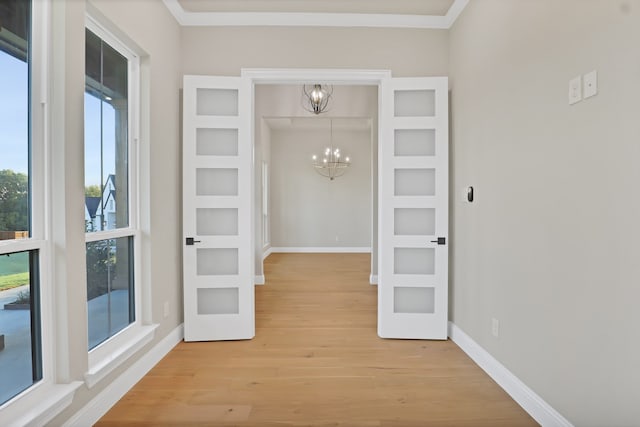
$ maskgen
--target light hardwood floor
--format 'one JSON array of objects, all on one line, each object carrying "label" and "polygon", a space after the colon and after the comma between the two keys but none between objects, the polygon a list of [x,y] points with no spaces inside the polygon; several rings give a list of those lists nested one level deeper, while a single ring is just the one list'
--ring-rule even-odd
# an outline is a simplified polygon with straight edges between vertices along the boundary
[{"label": "light hardwood floor", "polygon": [[256,337],[251,341],[180,343],[99,421],[99,426],[310,426],[377,427],[457,426],[531,426],[538,425],[522,409],[451,341],[382,340],[376,336],[377,287],[368,285],[369,254],[271,254],[265,262],[267,285],[256,287]]}]

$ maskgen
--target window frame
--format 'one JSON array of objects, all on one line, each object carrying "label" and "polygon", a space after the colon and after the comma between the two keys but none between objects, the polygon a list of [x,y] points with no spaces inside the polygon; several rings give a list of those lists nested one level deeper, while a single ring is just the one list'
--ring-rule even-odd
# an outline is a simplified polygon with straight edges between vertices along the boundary
[{"label": "window frame", "polygon": [[151,338],[149,328],[144,328],[142,321],[143,316],[142,309],[141,240],[139,202],[139,185],[140,167],[139,144],[140,114],[140,56],[95,17],[87,13],[84,26],[99,37],[128,60],[128,125],[127,135],[128,165],[128,226],[116,229],[90,232],[85,233],[85,243],[128,237],[133,238],[133,252],[134,308],[135,318],[133,322],[104,341],[88,351],[88,371],[85,375],[85,383],[90,388],[112,370],[123,360],[137,349],[141,340],[148,342]]},{"label": "window frame", "polygon": [[50,95],[51,89],[50,84],[53,74],[50,64],[52,7],[51,0],[31,0],[30,50],[29,55],[30,68],[29,93],[30,139],[29,193],[30,201],[30,237],[23,239],[6,240],[0,241],[0,255],[26,251],[36,251],[38,264],[30,269],[38,269],[38,289],[40,328],[40,345],[41,379],[15,396],[0,405],[0,415],[21,422],[32,422],[36,420],[44,423],[61,411],[70,403],[75,391],[82,383],[58,384],[56,377],[56,355],[55,346],[58,324],[54,308],[54,299],[52,221],[51,153],[52,147],[50,122],[51,110]]},{"label": "window frame", "polygon": [[[45,54],[44,46],[40,44],[42,39],[40,24],[43,18],[36,1],[30,0],[30,18],[31,18],[27,51],[28,77],[28,136],[26,148],[28,152],[28,204],[29,238],[4,240],[0,241],[0,255],[24,252],[29,253],[29,271],[43,271],[48,259],[47,242],[44,225],[46,220],[45,205],[45,172],[43,167],[45,160],[45,144],[44,109],[38,108],[43,99],[46,86],[44,80],[47,70],[42,60]],[[31,350],[39,354],[32,354],[32,370],[39,370],[41,378],[5,402],[0,402],[0,410],[8,407],[30,393],[44,383],[53,381],[52,364],[47,362],[52,358],[51,342],[47,341],[45,346],[44,338],[51,335],[51,327],[43,322],[50,313],[51,306],[43,302],[43,290],[50,288],[47,279],[38,274],[35,278],[30,275],[30,286],[32,306],[30,312],[30,322],[37,321],[36,331],[41,336],[34,338],[40,345],[33,347],[34,339],[33,335],[34,329],[32,324],[30,334]],[[34,259],[33,253],[35,253],[36,265],[31,264]],[[33,366],[37,359],[40,366]]]}]

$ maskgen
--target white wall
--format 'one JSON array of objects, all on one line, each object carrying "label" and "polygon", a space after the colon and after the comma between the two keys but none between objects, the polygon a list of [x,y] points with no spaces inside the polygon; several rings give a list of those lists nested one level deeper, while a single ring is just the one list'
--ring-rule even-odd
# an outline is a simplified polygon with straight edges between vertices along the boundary
[{"label": "white wall", "polygon": [[[476,201],[471,205],[452,200],[453,217],[451,315],[453,321],[576,426],[637,426],[640,419],[638,387],[640,383],[640,287],[637,282],[640,275],[640,205],[637,188],[640,178],[640,2],[636,0],[619,1],[546,0],[530,1],[483,0],[471,2],[450,32],[451,56],[453,195],[469,184],[476,188]],[[599,74],[599,95],[572,106],[567,105],[569,79],[596,69]],[[500,320],[500,338],[491,336],[491,318]]]},{"label": "white wall", "polygon": [[[344,156],[349,155],[353,162],[344,175],[332,181],[319,175],[311,165],[311,156],[315,153],[321,158],[325,147],[329,146],[329,127],[323,129],[303,130],[272,130],[271,141],[271,227],[272,247],[371,247],[371,226],[372,206],[371,183],[372,176],[371,159],[371,130],[333,130],[334,147],[339,147]],[[327,123],[328,119],[318,119]],[[335,122],[345,123],[344,119]]]}]

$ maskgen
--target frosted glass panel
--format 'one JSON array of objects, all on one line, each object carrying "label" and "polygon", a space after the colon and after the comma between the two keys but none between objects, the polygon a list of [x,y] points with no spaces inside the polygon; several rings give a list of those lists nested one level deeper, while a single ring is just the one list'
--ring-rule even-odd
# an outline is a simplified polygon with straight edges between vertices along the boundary
[{"label": "frosted glass panel", "polygon": [[212,129],[198,128],[196,136],[196,155],[238,156],[238,129]]},{"label": "frosted glass panel", "polygon": [[197,288],[197,315],[230,314],[239,314],[239,293],[238,288]]},{"label": "frosted glass panel", "polygon": [[394,149],[394,156],[435,156],[435,129],[403,129],[401,130],[395,130]]},{"label": "frosted glass panel", "polygon": [[400,91],[395,91],[395,106],[394,111],[396,117],[431,117],[435,116],[435,90],[408,90],[404,91]]},{"label": "frosted glass panel", "polygon": [[435,271],[435,248],[394,248],[394,274],[423,274],[432,275]]},{"label": "frosted glass panel", "polygon": [[198,208],[196,211],[196,234],[200,236],[209,235],[238,235],[238,208]]},{"label": "frosted glass panel", "polygon": [[233,275],[238,274],[238,248],[199,248],[197,251],[197,275],[203,276],[210,275]]},{"label": "frosted glass panel", "polygon": [[196,195],[201,196],[234,196],[238,195],[238,169],[214,168],[201,168],[196,170]]},{"label": "frosted glass panel", "polygon": [[238,91],[234,89],[197,89],[197,115],[228,116],[238,116]]},{"label": "frosted glass panel", "polygon": [[394,187],[396,196],[435,196],[435,169],[395,169],[395,180]]},{"label": "frosted glass panel", "polygon": [[431,208],[396,208],[394,211],[394,235],[435,235],[435,209]]},{"label": "frosted glass panel", "polygon": [[401,313],[433,314],[435,311],[435,288],[431,287],[422,288],[410,287],[394,287],[394,313]]}]

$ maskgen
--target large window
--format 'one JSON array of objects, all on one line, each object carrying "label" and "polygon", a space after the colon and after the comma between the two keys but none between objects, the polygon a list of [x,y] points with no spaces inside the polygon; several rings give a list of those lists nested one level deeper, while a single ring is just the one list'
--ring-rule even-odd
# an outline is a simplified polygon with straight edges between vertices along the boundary
[{"label": "large window", "polygon": [[136,227],[135,205],[131,196],[136,168],[135,151],[130,148],[131,126],[132,61],[136,59],[129,51],[110,35],[87,29],[86,34],[85,130],[85,219],[89,349],[93,349],[119,332],[135,321],[136,315],[135,305],[134,258]]},{"label": "large window", "polygon": [[40,311],[39,255],[43,245],[42,229],[35,230],[33,216],[42,211],[41,200],[32,196],[37,190],[41,190],[41,171],[33,171],[32,153],[35,146],[32,142],[31,85],[31,26],[32,6],[29,0],[0,1],[0,406],[43,378]]}]

